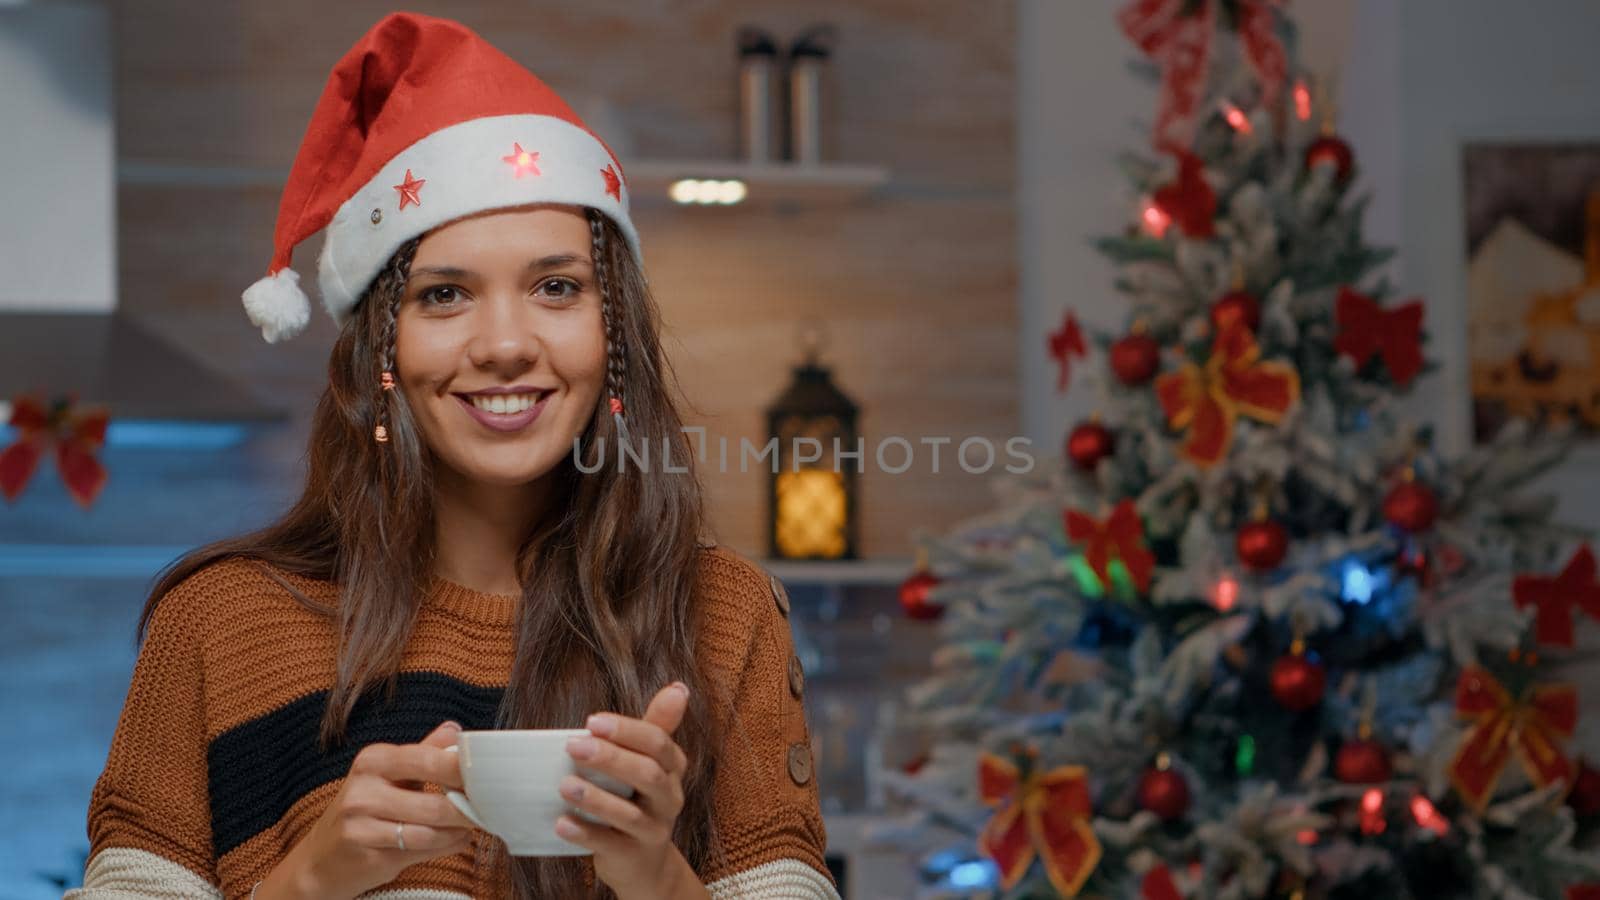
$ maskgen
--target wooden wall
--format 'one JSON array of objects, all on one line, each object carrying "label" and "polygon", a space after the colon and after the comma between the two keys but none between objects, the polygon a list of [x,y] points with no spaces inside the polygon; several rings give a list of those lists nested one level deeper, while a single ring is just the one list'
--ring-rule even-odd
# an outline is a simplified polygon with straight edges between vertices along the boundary
[{"label": "wooden wall", "polygon": [[[999,446],[1018,429],[1016,274],[1013,202],[1015,74],[1012,4],[955,0],[867,0],[514,3],[473,0],[406,7],[462,20],[541,76],[582,112],[603,97],[625,134],[607,134],[625,163],[638,158],[731,157],[738,151],[734,32],[741,23],[767,26],[786,38],[816,20],[836,22],[842,37],[826,89],[824,155],[831,160],[887,165],[892,182],[872,197],[843,207],[791,209],[635,207],[650,275],[666,317],[666,341],[697,423],[730,440],[762,441],[762,409],[786,384],[802,319],[825,317],[831,338],[825,357],[840,384],[864,409],[862,427],[869,444],[885,436],[987,436]],[[333,326],[319,309],[310,332],[287,344],[266,346],[242,313],[238,293],[266,269],[280,185],[330,66],[390,5],[370,2],[209,3],[198,0],[149,0],[117,6],[115,30],[119,165],[119,273],[122,309],[296,414],[270,446],[287,464],[298,458],[306,415],[322,382]],[[863,475],[862,553],[869,556],[904,556],[912,526],[938,527],[991,505],[987,480],[956,468],[946,447],[936,476],[925,452],[904,475]],[[723,540],[754,555],[762,552],[763,476],[706,472],[716,526]],[[302,281],[314,285],[316,240],[295,254]]]}]

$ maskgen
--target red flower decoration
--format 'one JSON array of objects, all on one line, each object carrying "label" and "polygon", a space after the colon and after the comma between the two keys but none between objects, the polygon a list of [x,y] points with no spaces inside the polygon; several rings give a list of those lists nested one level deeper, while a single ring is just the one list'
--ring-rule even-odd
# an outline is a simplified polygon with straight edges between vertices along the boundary
[{"label": "red flower decoration", "polygon": [[1216,195],[1204,176],[1202,160],[1186,150],[1175,150],[1174,154],[1179,160],[1178,180],[1156,190],[1152,197],[1154,204],[1179,226],[1181,231],[1190,238],[1209,238],[1215,235],[1214,221],[1217,205]]},{"label": "red flower decoration", "polygon": [[1104,523],[1076,510],[1068,510],[1063,514],[1068,538],[1084,547],[1085,560],[1107,589],[1111,586],[1109,564],[1113,556],[1122,560],[1139,591],[1144,591],[1148,588],[1154,569],[1154,556],[1144,544],[1142,523],[1132,500],[1124,499],[1118,503]]},{"label": "red flower decoration", "polygon": [[1580,610],[1600,621],[1600,582],[1596,578],[1598,561],[1586,543],[1570,559],[1560,574],[1552,578],[1538,575],[1518,575],[1513,583],[1513,595],[1517,609],[1536,606],[1535,639],[1542,644],[1565,647],[1574,647],[1574,609]]},{"label": "red flower decoration", "polygon": [[979,848],[999,865],[1004,889],[1015,887],[1038,855],[1053,886],[1062,896],[1074,897],[1097,865],[1103,851],[1091,826],[1092,810],[1085,769],[1081,766],[1064,766],[1023,779],[1015,765],[986,751],[980,756],[978,780],[981,798],[986,805],[1000,807],[979,836]]},{"label": "red flower decoration", "polygon": [[1087,355],[1087,349],[1081,329],[1073,311],[1068,309],[1062,325],[1058,330],[1049,335],[1049,353],[1058,365],[1058,391],[1066,391],[1070,378],[1070,364],[1073,357],[1082,358]]},{"label": "red flower decoration", "polygon": [[1374,300],[1347,287],[1342,287],[1336,301],[1336,317],[1340,331],[1334,342],[1335,351],[1351,357],[1359,368],[1375,355],[1381,356],[1396,384],[1406,386],[1421,370],[1424,363],[1421,347],[1421,327],[1424,309],[1419,299],[1390,310],[1385,310]]},{"label": "red flower decoration", "polygon": [[1260,350],[1249,330],[1236,320],[1218,335],[1204,369],[1188,361],[1180,371],[1162,375],[1156,382],[1157,394],[1171,428],[1189,431],[1182,450],[1184,457],[1207,467],[1223,459],[1232,441],[1234,422],[1240,414],[1268,423],[1278,422],[1298,400],[1300,385],[1297,372],[1287,363],[1260,360]]},{"label": "red flower decoration", "polygon": [[1494,676],[1482,667],[1472,666],[1463,671],[1458,682],[1456,704],[1459,715],[1476,721],[1451,762],[1449,773],[1456,788],[1470,804],[1481,811],[1485,807],[1505,766],[1515,753],[1535,784],[1542,787],[1560,778],[1572,785],[1576,768],[1564,753],[1560,743],[1575,734],[1578,711],[1576,688],[1570,684],[1532,685],[1515,701]]},{"label": "red flower decoration", "polygon": [[15,500],[30,480],[46,450],[53,446],[57,469],[74,500],[86,510],[92,504],[108,479],[106,471],[94,454],[104,444],[110,415],[103,407],[76,411],[70,398],[59,400],[48,409],[36,398],[21,396],[14,399],[9,424],[19,432],[16,441],[0,453],[0,493],[10,502]]}]

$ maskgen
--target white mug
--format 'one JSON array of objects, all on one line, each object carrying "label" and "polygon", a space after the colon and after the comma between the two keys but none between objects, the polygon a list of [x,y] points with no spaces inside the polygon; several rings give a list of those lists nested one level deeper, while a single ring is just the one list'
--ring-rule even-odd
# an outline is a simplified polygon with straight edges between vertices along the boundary
[{"label": "white mug", "polygon": [[462,730],[454,747],[446,748],[460,753],[460,771],[465,791],[446,790],[446,796],[472,823],[504,840],[512,856],[563,856],[590,855],[591,850],[563,839],[554,832],[555,821],[566,812],[595,823],[600,820],[573,808],[559,793],[560,782],[567,774],[575,774],[612,793],[631,799],[633,788],[603,774],[580,767],[565,750],[568,738],[590,735],[586,729]]}]

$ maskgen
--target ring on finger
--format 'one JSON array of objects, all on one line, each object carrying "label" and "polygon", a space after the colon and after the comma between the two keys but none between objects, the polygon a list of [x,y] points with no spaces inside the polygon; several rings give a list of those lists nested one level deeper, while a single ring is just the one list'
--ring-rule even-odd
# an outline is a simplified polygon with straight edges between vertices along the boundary
[{"label": "ring on finger", "polygon": [[397,845],[399,850],[404,851],[406,850],[403,831],[404,827],[404,822],[396,822],[396,827]]}]

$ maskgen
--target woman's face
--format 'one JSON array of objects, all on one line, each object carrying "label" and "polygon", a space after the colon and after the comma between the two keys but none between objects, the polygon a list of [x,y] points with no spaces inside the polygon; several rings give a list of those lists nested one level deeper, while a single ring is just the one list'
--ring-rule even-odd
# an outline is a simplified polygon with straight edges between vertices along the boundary
[{"label": "woman's face", "polygon": [[589,422],[603,386],[606,352],[600,297],[592,266],[590,228],[583,211],[569,205],[544,204],[480,214],[444,225],[424,236],[417,247],[396,320],[395,374],[427,446],[442,465],[468,481],[505,486],[525,485],[552,470]]}]

